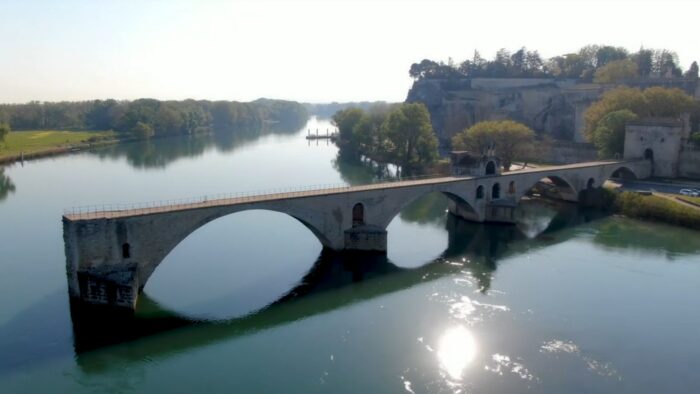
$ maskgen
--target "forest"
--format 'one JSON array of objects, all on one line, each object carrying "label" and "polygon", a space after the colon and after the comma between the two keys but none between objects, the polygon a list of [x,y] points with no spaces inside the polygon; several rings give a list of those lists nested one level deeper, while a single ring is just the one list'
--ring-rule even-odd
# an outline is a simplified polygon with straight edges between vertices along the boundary
[{"label": "forest", "polygon": [[129,133],[138,137],[197,134],[217,130],[230,130],[240,128],[259,128],[266,125],[287,125],[291,127],[301,127],[308,118],[308,111],[302,104],[292,101],[261,99],[250,102],[193,100],[173,101],[163,101],[145,98],[131,101],[122,101],[110,99],[73,102],[40,102],[36,101],[24,104],[0,104],[0,124],[8,124],[13,131],[32,130],[111,130],[121,133]]},{"label": "forest", "polygon": [[523,47],[514,52],[501,48],[490,61],[484,58],[476,50],[471,58],[459,63],[450,58],[447,63],[425,59],[410,66],[409,75],[415,79],[432,78],[443,79],[473,77],[500,78],[550,78],[573,79],[583,82],[599,82],[604,83],[615,82],[609,79],[664,77],[675,77],[698,78],[698,64],[694,61],[685,73],[679,65],[678,55],[669,49],[653,49],[641,48],[636,52],[631,53],[625,48],[606,45],[587,45],[574,52],[545,59],[535,50],[531,51]]}]

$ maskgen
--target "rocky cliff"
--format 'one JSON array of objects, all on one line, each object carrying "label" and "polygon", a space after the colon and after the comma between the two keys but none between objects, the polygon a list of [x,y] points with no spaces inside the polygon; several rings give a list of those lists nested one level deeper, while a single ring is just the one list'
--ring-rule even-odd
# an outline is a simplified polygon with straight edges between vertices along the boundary
[{"label": "rocky cliff", "polygon": [[[616,85],[578,84],[571,80],[559,80],[543,78],[469,78],[435,79],[425,78],[416,81],[409,92],[406,101],[424,103],[430,112],[433,126],[442,145],[447,145],[453,135],[480,121],[489,120],[512,119],[523,123],[539,133],[545,133],[558,140],[583,142],[583,115],[588,106],[607,90],[612,89]],[[625,81],[625,85],[643,88],[654,86],[675,87],[680,88],[700,100],[700,85],[697,79],[672,78],[674,79],[645,79]]]}]

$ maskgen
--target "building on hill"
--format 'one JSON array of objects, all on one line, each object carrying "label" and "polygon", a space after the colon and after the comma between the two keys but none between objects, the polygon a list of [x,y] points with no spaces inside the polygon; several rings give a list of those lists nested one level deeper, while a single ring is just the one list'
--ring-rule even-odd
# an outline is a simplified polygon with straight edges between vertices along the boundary
[{"label": "building on hill", "polygon": [[[619,86],[619,84],[608,84],[578,83],[574,80],[547,78],[473,78],[465,77],[447,79],[425,78],[415,81],[407,96],[406,102],[423,102],[430,112],[432,125],[442,146],[449,146],[452,136],[481,121],[509,119],[523,123],[538,133],[548,135],[558,140],[584,142],[584,114],[587,108],[605,92]],[[669,88],[679,88],[700,101],[700,83],[698,78],[641,78],[623,81],[624,85],[639,88],[658,86]]]}]

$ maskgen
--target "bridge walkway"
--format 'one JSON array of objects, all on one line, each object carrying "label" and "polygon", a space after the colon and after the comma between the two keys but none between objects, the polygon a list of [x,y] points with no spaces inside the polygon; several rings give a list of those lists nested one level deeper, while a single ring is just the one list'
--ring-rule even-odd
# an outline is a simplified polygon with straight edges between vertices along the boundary
[{"label": "bridge walkway", "polygon": [[621,160],[609,160],[554,166],[530,168],[512,171],[497,175],[491,175],[478,177],[460,176],[452,176],[384,182],[352,186],[344,186],[307,190],[290,191],[274,193],[242,195],[231,195],[227,197],[210,199],[206,196],[180,203],[149,203],[133,205],[98,206],[68,210],[64,215],[64,220],[73,221],[121,218],[203,208],[244,204],[329,195],[338,194],[345,194],[365,191],[400,188],[423,185],[441,184],[471,180],[479,178],[506,177],[515,175],[536,173],[551,174],[559,171],[613,164],[623,164],[637,161]]}]

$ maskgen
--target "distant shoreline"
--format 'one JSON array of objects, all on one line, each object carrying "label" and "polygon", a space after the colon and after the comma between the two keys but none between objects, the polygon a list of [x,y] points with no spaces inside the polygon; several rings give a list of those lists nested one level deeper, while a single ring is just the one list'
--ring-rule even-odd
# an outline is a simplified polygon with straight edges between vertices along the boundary
[{"label": "distant shoreline", "polygon": [[139,138],[130,137],[122,138],[113,138],[95,141],[84,141],[58,146],[48,146],[45,148],[37,149],[32,151],[26,152],[15,153],[4,155],[0,152],[0,166],[3,166],[18,162],[25,161],[34,160],[42,158],[61,155],[76,152],[78,152],[97,147],[112,145],[140,140]]}]

